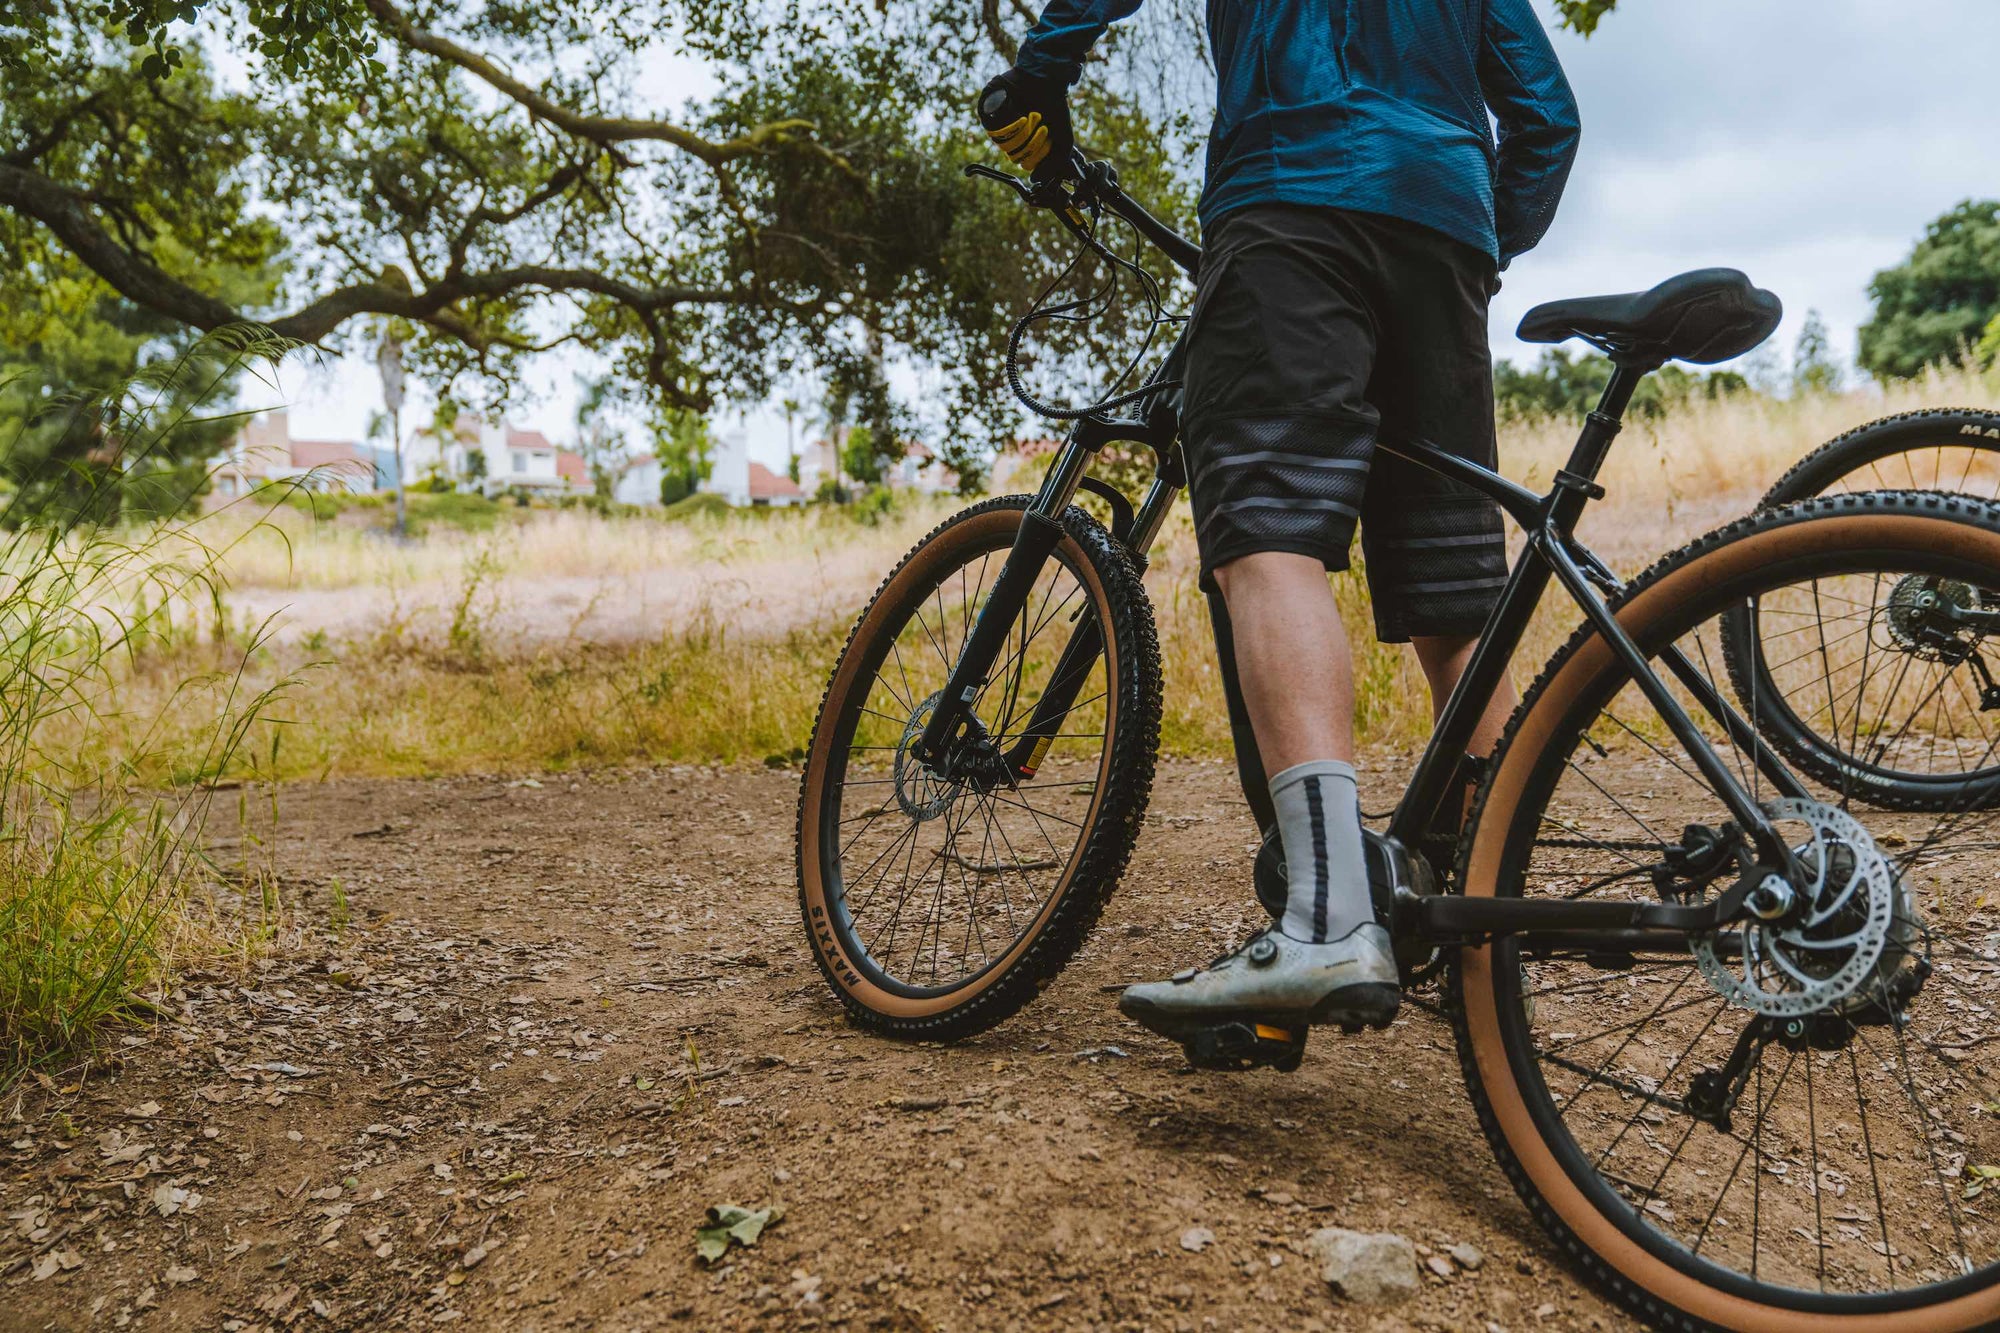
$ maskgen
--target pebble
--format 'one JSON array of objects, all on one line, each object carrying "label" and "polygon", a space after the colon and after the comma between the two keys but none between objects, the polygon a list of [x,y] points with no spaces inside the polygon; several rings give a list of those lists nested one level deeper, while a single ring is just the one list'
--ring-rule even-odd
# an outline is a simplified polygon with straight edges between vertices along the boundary
[{"label": "pebble", "polygon": [[1306,1245],[1322,1264],[1322,1278],[1340,1295],[1359,1304],[1388,1305],[1399,1303],[1418,1292],[1419,1276],[1415,1249],[1410,1239],[1393,1233],[1362,1233],[1340,1228],[1326,1228],[1312,1234]]},{"label": "pebble", "polygon": [[1189,1228],[1180,1235],[1179,1242],[1181,1248],[1192,1253],[1200,1253],[1215,1240],[1214,1234],[1210,1229],[1198,1226]]}]

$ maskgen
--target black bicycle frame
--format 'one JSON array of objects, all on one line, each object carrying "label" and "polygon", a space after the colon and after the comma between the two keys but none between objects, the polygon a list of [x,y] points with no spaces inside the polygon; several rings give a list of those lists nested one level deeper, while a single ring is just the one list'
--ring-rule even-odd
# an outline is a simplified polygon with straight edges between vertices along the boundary
[{"label": "black bicycle frame", "polygon": [[[1518,647],[1552,576],[1581,609],[1724,805],[1754,854],[1729,889],[1701,904],[1474,898],[1446,895],[1412,898],[1397,923],[1428,942],[1468,944],[1504,935],[1531,936],[1545,945],[1586,952],[1685,952],[1689,934],[1717,931],[1742,916],[1751,889],[1768,875],[1792,876],[1793,856],[1762,808],[1712,746],[1599,594],[1621,586],[1602,563],[1575,539],[1575,526],[1589,501],[1605,494],[1596,481],[1637,384],[1663,362],[1615,355],[1613,373],[1549,493],[1538,494],[1425,441],[1382,439],[1377,447],[1492,497],[1527,533],[1527,541],[1387,828],[1389,836],[1406,849],[1457,836],[1466,747]],[[1083,419],[1072,429],[1023,519],[1021,529],[915,749],[915,756],[948,778],[954,776],[954,756],[983,729],[971,711],[1063,532],[1061,516],[1082,486],[1091,456],[1112,440],[1149,444],[1160,459],[1159,474],[1118,537],[1141,563],[1186,478],[1180,470],[1175,413],[1157,401],[1147,420]],[[1031,776],[1102,648],[1101,630],[1092,617],[1073,630],[1044,696],[1004,756],[1014,779]],[[1672,645],[1656,653],[1660,663],[1784,796],[1808,797],[1806,790],[1727,699]],[[1118,192],[1114,183],[1098,197],[1149,236],[1161,232],[1182,246],[1167,253],[1191,270],[1199,253]],[[1177,363],[1171,356],[1152,379],[1163,383]]]}]

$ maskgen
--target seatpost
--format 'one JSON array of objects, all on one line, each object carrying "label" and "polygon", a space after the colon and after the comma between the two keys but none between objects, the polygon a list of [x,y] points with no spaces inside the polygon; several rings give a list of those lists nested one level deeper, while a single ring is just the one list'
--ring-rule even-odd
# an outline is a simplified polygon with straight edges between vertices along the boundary
[{"label": "seatpost", "polygon": [[1589,412],[1566,467],[1556,477],[1559,489],[1548,515],[1557,532],[1571,532],[1589,498],[1600,498],[1604,491],[1594,482],[1611,445],[1622,428],[1622,418],[1640,381],[1658,366],[1658,362],[1629,364],[1617,362],[1595,408]]}]

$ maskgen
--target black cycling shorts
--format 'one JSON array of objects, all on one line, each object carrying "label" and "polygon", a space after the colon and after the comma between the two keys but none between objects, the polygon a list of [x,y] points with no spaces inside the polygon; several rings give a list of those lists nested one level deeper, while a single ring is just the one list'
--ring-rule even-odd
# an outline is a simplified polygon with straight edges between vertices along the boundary
[{"label": "black cycling shorts", "polygon": [[1506,549],[1500,511],[1491,498],[1375,448],[1376,439],[1418,438],[1491,468],[1495,462],[1494,402],[1486,315],[1496,269],[1490,256],[1431,229],[1382,215],[1285,205],[1258,205],[1228,213],[1207,235],[1189,331],[1182,421],[1204,588],[1213,588],[1213,571],[1246,554],[1278,550],[1316,556],[1331,570],[1344,570],[1358,519],[1378,638],[1396,643],[1417,635],[1477,634],[1506,579]]}]

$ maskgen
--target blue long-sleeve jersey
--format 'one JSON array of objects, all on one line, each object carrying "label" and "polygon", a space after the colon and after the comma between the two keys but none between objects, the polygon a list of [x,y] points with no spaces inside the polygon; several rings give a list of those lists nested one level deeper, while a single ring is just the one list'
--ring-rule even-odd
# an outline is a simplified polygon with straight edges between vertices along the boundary
[{"label": "blue long-sleeve jersey", "polygon": [[[1207,17],[1219,84],[1200,213],[1204,227],[1247,203],[1277,202],[1336,207],[1394,216],[1437,230],[1506,262],[1539,242],[1553,218],[1579,139],[1575,98],[1529,0],[1209,0]],[[1142,0],[1051,0],[1021,47],[1018,63],[1025,73],[1075,83],[1088,50],[1110,23],[1134,13]]]}]

